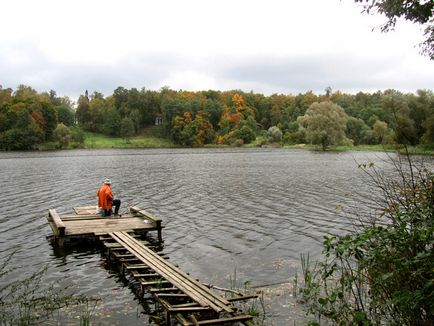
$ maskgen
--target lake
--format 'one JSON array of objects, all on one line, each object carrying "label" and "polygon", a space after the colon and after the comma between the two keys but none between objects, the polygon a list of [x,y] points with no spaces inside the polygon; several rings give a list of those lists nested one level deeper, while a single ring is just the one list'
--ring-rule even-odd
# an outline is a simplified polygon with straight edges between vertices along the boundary
[{"label": "lake", "polygon": [[381,167],[389,155],[383,153],[365,152],[328,153],[283,149],[151,149],[124,150],[109,149],[42,152],[0,152],[0,176],[2,207],[0,214],[0,253],[2,261],[11,253],[17,251],[8,266],[19,268],[2,280],[21,278],[47,266],[46,282],[56,282],[62,287],[70,286],[78,293],[97,296],[102,298],[95,311],[93,320],[104,325],[143,325],[149,319],[129,288],[125,286],[116,272],[107,267],[104,258],[98,250],[91,248],[79,248],[63,251],[55,250],[47,239],[51,231],[46,219],[48,208],[55,208],[60,213],[71,212],[73,206],[96,205],[96,191],[105,177],[111,178],[114,196],[122,200],[121,214],[130,206],[138,206],[162,218],[164,227],[165,253],[185,271],[205,282],[225,287],[230,287],[230,279],[235,277],[241,287],[246,281],[251,286],[266,286],[267,325],[283,325],[303,320],[303,312],[296,304],[289,291],[278,287],[273,291],[271,284],[291,282],[296,274],[300,275],[300,253],[309,253],[314,258],[320,257],[323,236],[328,234],[341,235],[351,231],[358,216],[373,213],[372,196],[377,195],[370,186],[366,176],[358,167],[358,163],[374,162]]}]

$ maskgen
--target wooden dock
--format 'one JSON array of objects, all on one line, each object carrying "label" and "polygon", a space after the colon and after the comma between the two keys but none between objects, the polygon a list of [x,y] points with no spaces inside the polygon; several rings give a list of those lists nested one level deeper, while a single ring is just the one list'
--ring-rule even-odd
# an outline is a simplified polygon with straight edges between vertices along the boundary
[{"label": "wooden dock", "polygon": [[103,217],[97,211],[96,206],[87,206],[74,208],[74,213],[61,215],[58,214],[55,209],[49,209],[48,220],[53,232],[54,238],[58,246],[62,247],[66,242],[68,243],[76,240],[85,239],[96,239],[97,236],[111,232],[123,231],[141,233],[146,233],[150,231],[157,231],[158,242],[162,242],[162,230],[161,219],[147,212],[136,207],[129,207],[129,214],[116,216]]},{"label": "wooden dock", "polygon": [[127,215],[112,217],[101,217],[94,206],[74,208],[74,214],[59,215],[53,208],[49,210],[48,219],[53,231],[56,243],[61,246],[69,244],[74,240],[89,238],[94,240],[102,245],[110,262],[115,263],[122,275],[134,285],[141,300],[147,292],[153,299],[165,312],[165,325],[173,324],[185,326],[206,325],[233,325],[244,324],[253,319],[251,315],[244,313],[234,306],[235,302],[251,299],[257,297],[238,294],[229,298],[224,298],[170,262],[166,256],[157,250],[162,247],[151,245],[144,236],[150,231],[157,231],[158,243],[162,243],[162,230],[161,219],[147,212],[136,207],[131,207]]}]

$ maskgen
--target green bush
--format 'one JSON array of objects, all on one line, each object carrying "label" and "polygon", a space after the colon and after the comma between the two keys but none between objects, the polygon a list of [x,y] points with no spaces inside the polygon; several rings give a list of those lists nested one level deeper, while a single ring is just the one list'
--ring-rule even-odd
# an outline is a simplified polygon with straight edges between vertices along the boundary
[{"label": "green bush", "polygon": [[305,285],[302,292],[312,314],[331,320],[340,325],[432,325],[434,321],[434,173],[422,166],[415,167],[409,159],[407,163],[394,162],[396,172],[395,176],[386,175],[379,171],[371,164],[360,166],[366,171],[376,187],[382,191],[380,217],[363,225],[357,232],[339,237],[325,237],[324,244],[325,259],[312,267],[307,258],[303,258],[303,272],[305,276]]}]

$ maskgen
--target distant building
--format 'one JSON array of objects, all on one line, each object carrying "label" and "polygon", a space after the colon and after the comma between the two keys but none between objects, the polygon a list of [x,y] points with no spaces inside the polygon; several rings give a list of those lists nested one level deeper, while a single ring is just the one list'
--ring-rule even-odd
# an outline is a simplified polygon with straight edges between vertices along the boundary
[{"label": "distant building", "polygon": [[155,125],[158,126],[163,124],[163,118],[161,114],[159,114],[158,116],[157,114],[155,121]]}]

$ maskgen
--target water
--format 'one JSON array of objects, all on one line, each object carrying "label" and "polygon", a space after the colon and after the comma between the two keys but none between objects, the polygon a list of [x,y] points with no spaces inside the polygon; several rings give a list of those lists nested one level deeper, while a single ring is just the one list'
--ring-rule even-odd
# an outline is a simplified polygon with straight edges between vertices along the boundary
[{"label": "water", "polygon": [[[299,268],[300,253],[310,252],[313,257],[320,257],[322,237],[327,234],[344,234],[352,229],[356,211],[362,215],[372,213],[371,195],[375,196],[357,164],[372,161],[381,166],[388,155],[381,153],[326,153],[281,149],[161,149],[155,150],[77,150],[69,151],[0,153],[0,176],[2,207],[0,214],[0,257],[4,258],[12,252],[16,252],[9,266],[18,267],[20,272],[11,273],[8,278],[21,278],[48,265],[47,281],[70,286],[78,293],[102,297],[93,319],[103,325],[147,325],[147,317],[129,289],[119,278],[117,272],[108,269],[100,252],[91,248],[83,248],[62,252],[56,251],[45,238],[52,233],[46,219],[48,208],[55,208],[60,213],[71,212],[73,206],[91,205],[96,203],[96,190],[104,178],[110,177],[115,197],[122,200],[121,212],[125,212],[129,205],[139,206],[162,218],[164,227],[165,252],[183,269],[205,282],[226,287],[235,274],[240,285],[247,281],[256,286],[291,280]],[[287,307],[280,297],[271,295],[267,302],[270,316],[266,323],[283,326],[290,321],[302,319],[303,312],[291,303]]]}]

